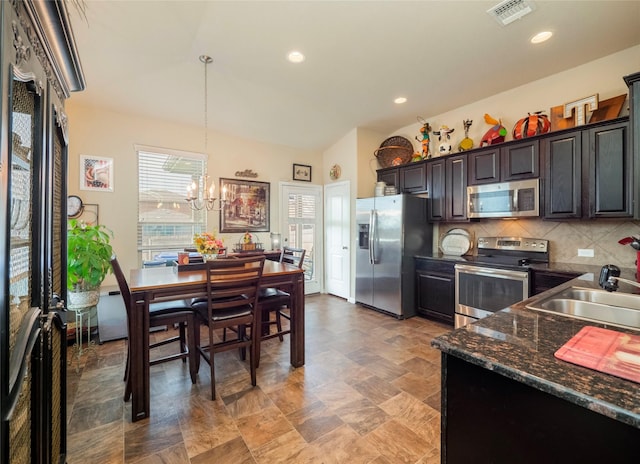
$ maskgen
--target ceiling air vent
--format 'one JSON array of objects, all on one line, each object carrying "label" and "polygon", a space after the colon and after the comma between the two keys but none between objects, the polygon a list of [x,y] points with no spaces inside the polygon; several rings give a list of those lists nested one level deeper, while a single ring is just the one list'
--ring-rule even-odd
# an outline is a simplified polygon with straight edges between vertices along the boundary
[{"label": "ceiling air vent", "polygon": [[500,24],[505,26],[516,20],[521,18],[535,9],[533,2],[525,0],[506,0],[487,10],[487,13],[496,19]]}]

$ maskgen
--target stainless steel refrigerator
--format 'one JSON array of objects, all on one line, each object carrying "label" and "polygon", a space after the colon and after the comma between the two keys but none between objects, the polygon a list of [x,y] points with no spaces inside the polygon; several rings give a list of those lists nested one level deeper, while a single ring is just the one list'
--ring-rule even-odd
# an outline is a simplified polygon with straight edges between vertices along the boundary
[{"label": "stainless steel refrigerator", "polygon": [[356,220],[357,224],[356,251],[356,302],[392,314],[400,319],[416,315],[414,255],[430,254],[432,250],[432,225],[427,222],[427,199],[411,195],[391,195],[356,200]]}]

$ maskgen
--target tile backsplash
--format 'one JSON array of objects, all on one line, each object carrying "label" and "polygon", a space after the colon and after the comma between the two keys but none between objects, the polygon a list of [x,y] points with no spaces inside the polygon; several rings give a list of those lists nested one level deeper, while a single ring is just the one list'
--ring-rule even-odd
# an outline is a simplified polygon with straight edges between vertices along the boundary
[{"label": "tile backsplash", "polygon": [[[521,219],[513,220],[491,219],[483,219],[478,222],[466,223],[443,223],[434,225],[434,250],[438,248],[439,238],[449,230],[455,228],[464,228],[472,234],[475,246],[478,237],[485,236],[515,236],[545,239],[549,240],[550,262],[592,265],[614,264],[620,267],[635,268],[636,250],[629,245],[619,245],[618,240],[630,236],[640,237],[640,221],[600,219],[596,220],[550,221],[538,219]],[[578,249],[594,249],[594,257],[578,257]],[[470,252],[475,255],[475,248]]]}]

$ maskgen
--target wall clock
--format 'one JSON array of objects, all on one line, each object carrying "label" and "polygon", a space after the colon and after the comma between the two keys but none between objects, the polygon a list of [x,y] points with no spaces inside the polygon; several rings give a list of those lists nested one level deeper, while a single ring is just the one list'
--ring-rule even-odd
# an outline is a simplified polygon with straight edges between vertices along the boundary
[{"label": "wall clock", "polygon": [[75,218],[81,215],[83,211],[84,207],[82,200],[79,196],[75,195],[69,195],[67,201],[67,214],[69,218]]}]

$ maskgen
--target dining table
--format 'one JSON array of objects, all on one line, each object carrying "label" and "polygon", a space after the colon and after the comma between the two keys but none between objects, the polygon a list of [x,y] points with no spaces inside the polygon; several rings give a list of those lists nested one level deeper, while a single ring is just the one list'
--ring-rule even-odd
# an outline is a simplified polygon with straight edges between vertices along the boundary
[{"label": "dining table", "polygon": [[[129,345],[132,413],[132,423],[150,416],[149,309],[149,305],[155,302],[188,299],[206,296],[206,271],[203,264],[191,266],[194,270],[185,269],[177,266],[157,267],[130,270],[129,286],[131,294],[131,315],[128,341]],[[277,287],[291,294],[290,317],[290,362],[293,367],[301,367],[305,363],[304,271],[298,267],[287,263],[265,260],[260,287]],[[258,304],[254,320],[259,321],[263,318]],[[256,350],[259,356],[259,345]]]}]

